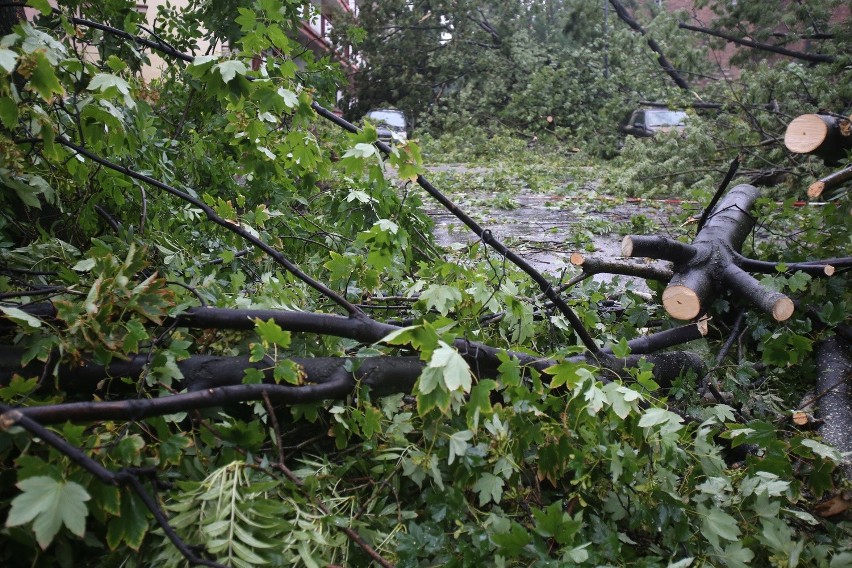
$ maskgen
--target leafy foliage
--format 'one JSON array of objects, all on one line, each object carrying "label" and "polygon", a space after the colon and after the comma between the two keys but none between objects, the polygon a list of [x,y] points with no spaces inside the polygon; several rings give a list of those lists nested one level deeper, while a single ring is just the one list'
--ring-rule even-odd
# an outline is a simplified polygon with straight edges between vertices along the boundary
[{"label": "leafy foliage", "polygon": [[[183,565],[192,553],[228,566],[365,565],[378,558],[401,566],[538,565],[844,565],[852,554],[848,522],[823,519],[813,505],[842,487],[839,453],[810,432],[779,428],[812,367],[811,346],[832,332],[802,317],[782,326],[751,313],[736,361],[711,370],[729,404],[706,404],[694,385],[705,378],[687,374],[665,389],[653,379],[650,362],[640,362],[624,378],[573,357],[581,350],[576,333],[529,279],[478,243],[446,250],[435,245],[420,193],[409,183],[424,171],[423,157],[503,159],[486,173],[440,179],[448,185],[566,192],[604,175],[590,154],[612,150],[616,140],[614,123],[595,149],[593,132],[640,95],[666,95],[661,85],[640,90],[627,74],[654,68],[639,53],[643,42],[625,31],[609,30],[609,77],[601,74],[602,24],[588,2],[525,2],[527,21],[517,16],[518,2],[433,2],[427,19],[415,3],[363,3],[365,23],[385,17],[396,32],[379,39],[368,26],[361,48],[430,54],[402,72],[376,65],[365,73],[399,77],[400,84],[358,82],[380,88],[372,99],[426,108],[437,84],[429,122],[436,132],[497,113],[504,125],[542,135],[531,148],[499,126],[437,138],[395,146],[385,163],[372,128],[348,135],[320,121],[314,101],[330,102],[343,75],[326,61],[316,61],[291,39],[303,2],[266,0],[190,1],[186,9],[163,6],[155,26],[161,41],[193,55],[168,60],[160,77],[145,82],[139,73],[150,56],[140,43],[80,23],[80,14],[136,35],[139,18],[134,1],[64,2],[62,11],[31,1],[43,14],[33,23],[19,23],[0,46],[0,285],[3,291],[0,361],[0,506],[5,517],[0,560],[4,565],[74,566],[96,557],[103,566]],[[744,108],[715,118],[696,118],[686,136],[628,142],[604,184],[623,195],[679,192],[704,202],[718,178],[714,171],[682,172],[708,156],[720,164],[753,141],[743,124],[778,125],[777,116]],[[580,320],[623,359],[633,338],[660,315],[656,299],[589,279],[568,297]],[[803,211],[767,198],[759,212],[769,228],[785,232],[791,222],[815,255],[840,256],[848,249],[848,201]],[[765,280],[818,306],[829,326],[846,320],[848,295],[843,279],[819,280],[781,271]],[[785,106],[808,75],[795,66],[762,69],[742,80],[742,96],[763,97],[768,83]],[[766,258],[793,261],[797,250],[782,239],[759,239],[752,246]],[[59,409],[40,437],[18,414]],[[737,300],[726,296],[714,308],[720,332],[729,331]],[[198,326],[191,317],[225,312],[240,321]],[[320,383],[308,381],[307,368],[342,360]],[[654,33],[673,31],[674,20],[664,14],[652,23]],[[695,347],[710,360],[719,346],[709,338]],[[232,362],[239,363],[237,383],[221,384]],[[384,364],[393,370],[389,382],[370,382]],[[68,410],[115,412],[80,420]],[[680,63],[703,67],[685,48]],[[569,145],[545,144],[548,129]],[[652,175],[672,175],[672,185],[651,180]],[[834,85],[820,70],[814,85]],[[197,402],[224,392],[217,405]],[[840,88],[824,100],[846,101]],[[620,313],[598,309],[617,300]],[[285,317],[304,318],[288,330]],[[574,141],[591,145],[577,156]],[[419,24],[424,36],[402,31]]]}]

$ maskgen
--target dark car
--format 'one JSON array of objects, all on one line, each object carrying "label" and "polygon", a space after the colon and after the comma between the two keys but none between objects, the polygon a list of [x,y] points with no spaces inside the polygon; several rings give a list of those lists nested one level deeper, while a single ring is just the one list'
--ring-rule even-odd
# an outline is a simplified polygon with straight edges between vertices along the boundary
[{"label": "dark car", "polygon": [[395,139],[401,141],[406,141],[410,133],[408,121],[405,115],[402,111],[395,109],[374,109],[365,114],[365,119],[375,125],[377,130],[379,140],[389,142]]},{"label": "dark car", "polygon": [[633,112],[628,121],[621,129],[623,133],[639,137],[651,137],[660,132],[674,131],[683,132],[688,116],[685,111],[663,108],[654,108],[650,109],[640,109]]}]

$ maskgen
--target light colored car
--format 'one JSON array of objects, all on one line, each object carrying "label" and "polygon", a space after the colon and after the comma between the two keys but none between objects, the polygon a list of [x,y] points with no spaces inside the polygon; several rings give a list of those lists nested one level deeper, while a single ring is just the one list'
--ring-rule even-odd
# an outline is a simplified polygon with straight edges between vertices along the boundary
[{"label": "light colored car", "polygon": [[375,125],[377,130],[379,140],[389,142],[393,140],[406,141],[409,135],[409,127],[407,119],[405,115],[402,111],[395,109],[374,109],[365,114],[365,119]]},{"label": "light colored car", "polygon": [[660,132],[674,131],[679,132],[683,132],[688,116],[685,111],[663,108],[652,108],[650,109],[640,109],[633,112],[625,126],[621,129],[623,133],[639,137],[651,137]]}]

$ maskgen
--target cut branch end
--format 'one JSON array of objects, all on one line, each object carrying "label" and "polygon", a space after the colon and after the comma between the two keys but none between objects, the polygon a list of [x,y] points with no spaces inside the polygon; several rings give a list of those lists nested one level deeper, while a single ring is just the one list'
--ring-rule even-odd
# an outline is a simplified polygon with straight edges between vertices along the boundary
[{"label": "cut branch end", "polygon": [[698,316],[701,310],[701,302],[697,293],[688,287],[680,285],[676,285],[667,287],[662,296],[663,305],[667,313],[676,319],[683,320],[690,320]]},{"label": "cut branch end", "polygon": [[794,311],[795,307],[793,301],[789,298],[783,297],[776,300],[772,309],[772,316],[777,321],[784,321],[790,318]]}]

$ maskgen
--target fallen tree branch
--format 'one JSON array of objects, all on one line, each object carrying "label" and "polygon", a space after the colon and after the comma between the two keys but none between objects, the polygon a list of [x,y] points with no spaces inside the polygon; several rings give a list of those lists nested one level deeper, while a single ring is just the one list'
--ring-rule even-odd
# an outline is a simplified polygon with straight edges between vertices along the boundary
[{"label": "fallen tree branch", "polygon": [[717,37],[739,45],[770,52],[814,63],[832,63],[837,60],[834,56],[823,54],[813,54],[790,50],[786,48],[762,43],[737,37],[723,32],[703,27],[695,26],[680,22],[678,28]]},{"label": "fallen tree branch", "polygon": [[627,24],[632,29],[644,37],[645,37],[648,45],[657,55],[658,62],[662,68],[682,90],[689,90],[689,85],[680,75],[666,57],[661,47],[654,39],[647,35],[646,30],[632,17],[624,6],[617,0],[609,0],[619,18]]},{"label": "fallen tree branch", "polygon": [[692,319],[704,312],[715,294],[724,287],[734,291],[762,310],[770,314],[778,321],[784,321],[793,314],[794,303],[784,294],[767,289],[740,267],[743,259],[739,252],[754,223],[748,212],[759,194],[755,187],[743,184],[735,187],[721,202],[691,244],[681,243],[665,237],[626,236],[622,243],[622,255],[627,256],[643,256],[675,262],[674,275],[662,296],[663,306],[673,318],[685,320]]},{"label": "fallen tree branch", "polygon": [[715,208],[720,198],[728,188],[731,181],[739,168],[740,162],[740,157],[738,154],[731,163],[723,179],[709,203],[702,213],[702,215],[698,222],[696,232],[700,232],[706,223],[711,211]]},{"label": "fallen tree branch", "polygon": [[809,186],[807,192],[807,196],[812,199],[816,199],[822,196],[825,191],[833,189],[852,179],[852,165],[826,176],[816,181]]},{"label": "fallen tree branch", "polygon": [[[580,319],[560,296],[554,290],[550,282],[527,262],[495,238],[490,231],[484,229],[469,216],[460,210],[456,205],[440,192],[422,175],[418,175],[417,183],[480,237],[486,245],[490,246],[530,276],[570,323],[581,342],[589,351],[599,352],[600,348],[592,338]],[[187,54],[181,53],[160,41],[154,42],[106,25],[75,17],[69,17],[69,21],[77,25],[92,27],[156,50],[186,62],[193,62],[193,57]],[[317,114],[350,132],[357,133],[360,129],[313,100],[311,106]],[[332,291],[328,291],[335,295],[329,297],[354,317],[368,317],[361,310]],[[386,156],[393,152],[389,145],[381,141],[374,143]],[[147,179],[135,178],[146,182],[153,181],[155,186],[165,190],[165,185],[144,175]],[[125,173],[131,171],[113,164],[118,171]],[[169,188],[176,192],[183,193],[173,188]]]},{"label": "fallen tree branch", "polygon": [[599,257],[587,256],[576,252],[571,254],[569,259],[571,264],[581,269],[582,273],[565,284],[566,288],[572,286],[581,280],[596,274],[612,274],[636,277],[664,282],[668,282],[672,276],[671,269],[653,265],[645,265],[607,260]]},{"label": "fallen tree branch", "polygon": [[777,274],[783,265],[785,273],[793,273],[799,271],[804,272],[812,276],[820,277],[833,276],[837,268],[852,266],[852,257],[829,259],[818,261],[813,261],[790,263],[761,261],[744,257],[741,255],[736,255],[738,258],[738,263],[740,267],[747,271],[767,274]]},{"label": "fallen tree branch", "polygon": [[790,122],[785,130],[784,141],[785,147],[791,152],[798,154],[811,154],[822,158],[828,164],[838,164],[845,158],[846,154],[852,147],[852,121],[848,118],[835,116],[827,114],[805,114],[797,117]]}]

